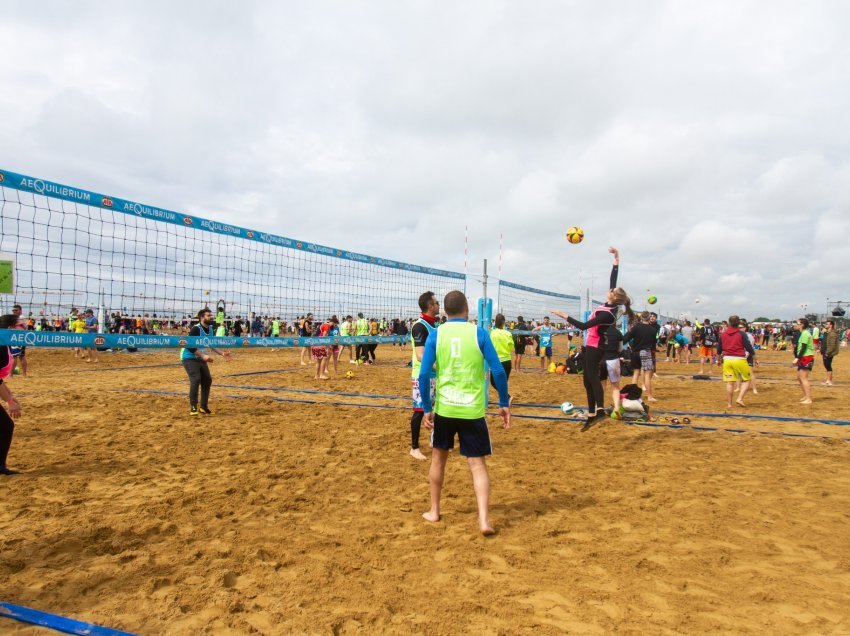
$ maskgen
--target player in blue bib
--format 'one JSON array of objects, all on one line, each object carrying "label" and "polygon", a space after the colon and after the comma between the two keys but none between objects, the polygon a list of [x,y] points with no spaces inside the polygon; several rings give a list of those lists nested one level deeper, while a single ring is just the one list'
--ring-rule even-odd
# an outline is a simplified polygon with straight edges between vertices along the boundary
[{"label": "player in blue bib", "polygon": [[[189,397],[190,405],[190,415],[195,417],[199,414],[212,415],[208,402],[212,381],[208,365],[213,362],[213,358],[198,348],[188,348],[181,349],[181,361],[189,377],[190,383]],[[191,328],[188,335],[192,337],[214,337],[214,328],[213,315],[209,307],[199,311],[197,315],[199,322]],[[226,351],[222,351],[209,347],[210,351],[219,354],[227,360],[231,360],[231,354]],[[200,391],[200,405],[199,402],[199,389]]]}]

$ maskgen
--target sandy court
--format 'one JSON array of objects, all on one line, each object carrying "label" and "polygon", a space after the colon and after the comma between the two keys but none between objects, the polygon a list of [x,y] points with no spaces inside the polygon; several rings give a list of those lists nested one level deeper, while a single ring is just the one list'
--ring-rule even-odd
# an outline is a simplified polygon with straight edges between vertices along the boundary
[{"label": "sandy court", "polygon": [[[820,423],[693,417],[694,425],[751,430],[746,434],[629,426],[612,420],[583,434],[553,406],[565,400],[585,404],[581,378],[532,372],[511,376],[511,391],[519,403],[552,404],[553,408],[516,407],[513,413],[551,419],[517,419],[509,432],[490,419],[495,454],[489,461],[493,483],[492,519],[499,533],[489,540],[478,535],[470,477],[462,457],[449,457],[442,522],[428,525],[419,515],[428,507],[427,463],[409,458],[409,349],[379,346],[379,366],[365,368],[342,364],[340,371],[355,370],[356,378],[316,382],[293,350],[239,351],[234,362],[214,364],[213,418],[188,417],[185,372],[175,364],[176,352],[102,354],[99,365],[86,365],[66,351],[28,350],[33,377],[10,381],[24,408],[8,463],[26,474],[0,480],[0,600],[145,634],[228,633],[566,633],[850,633],[850,441],[850,428]],[[835,363],[837,387],[823,388],[823,366],[815,367],[814,406],[802,407],[789,352],[763,352],[758,392],[739,413],[850,420],[850,354],[843,348]],[[657,409],[723,413],[725,404],[722,382],[692,380],[697,365],[660,364]],[[0,618],[0,633],[47,633]],[[761,435],[759,430],[827,436],[823,439]],[[358,395],[305,393],[314,390]],[[311,404],[306,401],[369,405]]]}]

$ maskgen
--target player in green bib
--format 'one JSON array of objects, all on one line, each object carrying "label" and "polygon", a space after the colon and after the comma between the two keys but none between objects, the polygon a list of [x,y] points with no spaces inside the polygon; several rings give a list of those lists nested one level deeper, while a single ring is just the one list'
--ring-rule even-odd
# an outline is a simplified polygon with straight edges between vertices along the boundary
[{"label": "player in green bib", "polygon": [[[355,331],[354,336],[369,336],[369,322],[364,317],[363,313],[359,311],[358,318],[354,325]],[[368,357],[368,344],[358,344],[356,347],[356,359],[360,362],[365,362]]]},{"label": "player in green bib", "polygon": [[[512,356],[515,350],[514,336],[505,328],[505,316],[502,314],[497,314],[494,320],[494,328],[489,332],[489,336],[493,344],[506,375],[506,381],[509,380],[512,368]],[[492,387],[496,388],[495,381],[492,373],[490,379]]]},{"label": "player in green bib", "polygon": [[428,522],[440,521],[440,500],[448,451],[454,447],[454,438],[458,435],[460,442],[460,454],[466,457],[471,471],[477,503],[480,531],[485,535],[491,535],[495,532],[489,521],[489,505],[490,481],[485,458],[492,453],[489,431],[484,417],[487,404],[487,391],[485,377],[485,361],[490,367],[499,396],[499,411],[506,429],[510,427],[509,400],[506,375],[492,342],[484,329],[468,322],[468,304],[465,295],[459,291],[450,291],[442,303],[449,320],[428,336],[422,357],[419,378],[419,386],[428,386],[430,370],[436,363],[436,397],[434,405],[428,392],[420,392],[425,426],[432,431],[431,443],[433,450],[429,474],[431,507],[423,516]]}]

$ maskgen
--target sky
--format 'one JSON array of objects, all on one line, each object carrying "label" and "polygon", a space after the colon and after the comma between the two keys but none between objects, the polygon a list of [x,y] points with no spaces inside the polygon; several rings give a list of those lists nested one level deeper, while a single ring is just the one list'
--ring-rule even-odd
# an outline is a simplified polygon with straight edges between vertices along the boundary
[{"label": "sky", "polygon": [[[267,2],[20,2],[0,1],[0,168],[292,238],[433,267],[463,272],[466,231],[470,275],[479,282],[485,257],[492,285],[499,276],[516,283],[563,293],[604,297],[610,265],[609,244],[621,249],[621,283],[641,310],[651,294],[664,314],[720,319],[732,314],[789,318],[826,310],[827,300],[850,300],[846,254],[850,241],[850,2],[651,1],[533,2],[469,1]],[[564,237],[570,225],[584,228],[585,242],[571,246]]]}]

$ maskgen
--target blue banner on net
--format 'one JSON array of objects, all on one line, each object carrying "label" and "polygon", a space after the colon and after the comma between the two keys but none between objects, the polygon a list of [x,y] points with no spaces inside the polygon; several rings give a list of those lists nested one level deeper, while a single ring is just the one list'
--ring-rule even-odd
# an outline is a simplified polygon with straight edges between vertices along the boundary
[{"label": "blue banner on net", "polygon": [[357,262],[430,275],[459,279],[466,279],[464,274],[365,255],[249,229],[126,200],[0,169],[0,186],[21,191],[115,211],[138,217],[278,246]]},{"label": "blue banner on net", "polygon": [[0,345],[19,347],[25,346],[38,347],[92,347],[117,349],[134,348],[231,348],[282,348],[312,346],[322,346],[409,343],[409,336],[358,336],[336,337],[262,337],[258,338],[216,337],[198,337],[159,335],[75,333],[42,331],[0,330]]},{"label": "blue banner on net", "polygon": [[580,296],[566,294],[529,287],[509,282],[510,281],[500,280],[499,285],[510,288],[542,295],[573,300],[580,300]]}]

